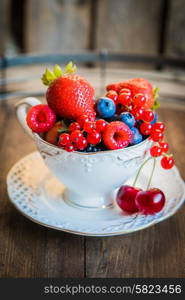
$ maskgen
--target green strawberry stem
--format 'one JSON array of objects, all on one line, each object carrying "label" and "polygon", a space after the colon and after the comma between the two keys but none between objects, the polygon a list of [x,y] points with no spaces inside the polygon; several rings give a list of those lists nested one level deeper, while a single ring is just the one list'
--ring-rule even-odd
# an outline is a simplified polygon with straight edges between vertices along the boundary
[{"label": "green strawberry stem", "polygon": [[156,158],[152,157],[150,157],[145,161],[143,162],[138,171],[135,178],[133,185],[135,188],[138,179],[141,172],[141,171],[146,163],[152,159],[153,159],[153,165],[152,172],[151,172],[147,187],[147,189],[149,189],[153,176],[156,164]]},{"label": "green strawberry stem", "polygon": [[65,67],[64,71],[62,71],[61,67],[59,65],[55,65],[52,71],[48,69],[46,69],[44,74],[43,74],[41,79],[43,83],[43,84],[48,86],[55,80],[60,77],[75,73],[77,69],[76,65],[72,62],[70,61]]}]

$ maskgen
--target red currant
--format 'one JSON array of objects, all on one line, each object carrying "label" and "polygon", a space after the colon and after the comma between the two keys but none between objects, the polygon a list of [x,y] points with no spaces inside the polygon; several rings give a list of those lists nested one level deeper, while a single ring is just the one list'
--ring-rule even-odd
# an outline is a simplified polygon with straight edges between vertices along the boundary
[{"label": "red currant", "polygon": [[106,94],[106,98],[107,97],[113,100],[116,105],[118,104],[118,95],[116,91],[112,90],[108,91],[108,93]]},{"label": "red currant", "polygon": [[74,146],[75,145],[69,144],[65,146],[65,150],[68,152],[72,152],[72,151],[76,150]]},{"label": "red currant", "polygon": [[174,165],[175,161],[174,163],[174,160],[172,156],[166,157],[168,156],[164,156],[161,160],[161,166],[165,169],[171,169]]},{"label": "red currant", "polygon": [[96,131],[99,132],[103,132],[106,127],[107,123],[105,120],[101,119],[100,119],[96,121]]},{"label": "red currant", "polygon": [[88,142],[87,144],[87,141],[85,137],[81,137],[77,142],[76,144],[75,144],[78,150],[84,150],[87,146]]},{"label": "red currant", "polygon": [[100,143],[101,139],[101,137],[100,133],[95,130],[91,131],[89,134],[88,132],[87,139],[88,143],[95,145],[99,143]]},{"label": "red currant", "polygon": [[142,123],[140,126],[140,132],[144,135],[150,135],[151,134],[152,126],[150,123]]},{"label": "red currant", "polygon": [[167,143],[163,141],[159,142],[159,143],[162,153],[166,153],[168,151],[169,147],[168,143]]},{"label": "red currant", "polygon": [[162,152],[161,148],[157,146],[153,146],[152,148],[151,146],[150,152],[151,156],[155,157],[160,156],[161,156]]},{"label": "red currant", "polygon": [[146,109],[145,111],[144,109],[142,116],[142,120],[145,122],[152,122],[154,118],[154,114],[152,110],[148,109]]},{"label": "red currant", "polygon": [[88,121],[84,122],[83,128],[85,130],[83,131],[90,132],[94,129],[95,129],[95,123],[91,121]]},{"label": "red currant", "polygon": [[160,130],[158,131],[164,132],[165,126],[163,122],[156,122],[153,126],[153,130],[155,131],[156,130]]},{"label": "red currant", "polygon": [[74,122],[70,124],[69,129],[71,132],[76,130],[80,130],[80,124],[76,122]]},{"label": "red currant", "polygon": [[70,144],[70,135],[68,133],[64,133],[59,136],[58,146],[62,147],[67,145]]},{"label": "red currant", "polygon": [[77,121],[80,125],[82,129],[84,124],[86,121],[89,121],[89,117],[87,115],[83,115],[81,116],[77,119]]},{"label": "red currant", "polygon": [[130,94],[126,93],[127,92],[123,92],[119,94],[118,99],[119,103],[121,103],[121,104],[126,106],[130,105],[132,100]]},{"label": "red currant", "polygon": [[146,101],[146,97],[142,94],[136,94],[133,99],[133,102],[136,107],[143,107],[144,106]]},{"label": "red currant", "polygon": [[133,108],[131,111],[131,112],[134,116],[136,120],[140,120],[142,117],[143,113],[143,109],[138,107],[139,108]]},{"label": "red currant", "polygon": [[155,142],[157,142],[163,139],[164,136],[162,132],[158,130],[154,131],[152,131],[151,134],[151,139]]},{"label": "red currant", "polygon": [[74,143],[77,143],[80,138],[83,137],[83,134],[80,130],[76,130],[72,132],[70,136],[70,141]]}]

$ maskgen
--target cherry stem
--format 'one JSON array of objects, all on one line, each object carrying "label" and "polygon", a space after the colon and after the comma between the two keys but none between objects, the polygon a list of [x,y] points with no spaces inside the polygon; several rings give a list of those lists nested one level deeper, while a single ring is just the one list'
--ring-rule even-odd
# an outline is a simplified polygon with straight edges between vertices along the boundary
[{"label": "cherry stem", "polygon": [[149,157],[147,160],[142,163],[136,175],[133,185],[134,188],[135,186],[137,181],[139,177],[141,171],[143,167],[149,160],[153,159],[153,157]]},{"label": "cherry stem", "polygon": [[147,189],[148,190],[150,186],[153,176],[156,164],[156,159],[154,156],[153,161],[153,166],[151,174],[148,182]]}]

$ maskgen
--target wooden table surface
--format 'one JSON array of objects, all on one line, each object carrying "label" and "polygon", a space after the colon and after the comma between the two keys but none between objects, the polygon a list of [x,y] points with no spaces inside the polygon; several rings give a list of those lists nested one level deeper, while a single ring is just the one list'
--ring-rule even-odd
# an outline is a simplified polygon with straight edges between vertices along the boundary
[{"label": "wooden table surface", "polygon": [[[6,187],[6,177],[9,170],[15,162],[27,154],[35,150],[33,142],[23,131],[16,120],[14,112],[14,104],[17,99],[13,99],[0,102],[0,140],[1,144],[0,153],[0,277],[23,277],[27,278],[34,277],[72,277],[76,278],[91,277],[100,277],[104,278],[111,277],[119,278],[142,277],[185,277],[185,205],[171,218],[150,228],[124,236],[108,237],[82,237],[46,228],[36,224],[25,218],[13,207],[8,198]],[[175,159],[177,167],[179,168],[182,176],[185,180],[185,105],[174,102],[163,101],[159,111],[160,119],[167,124],[166,138],[169,143]]]}]

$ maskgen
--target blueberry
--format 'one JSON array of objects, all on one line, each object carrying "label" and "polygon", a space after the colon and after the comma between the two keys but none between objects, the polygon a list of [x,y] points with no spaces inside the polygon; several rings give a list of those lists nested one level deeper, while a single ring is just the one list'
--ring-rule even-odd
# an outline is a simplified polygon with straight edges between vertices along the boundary
[{"label": "blueberry", "polygon": [[116,111],[116,107],[114,101],[108,98],[104,97],[101,98],[97,101],[96,108],[99,115],[103,118],[110,118],[114,115]]},{"label": "blueberry", "polygon": [[132,134],[133,134],[131,143],[129,144],[133,145],[137,144],[141,142],[142,142],[143,138],[138,129],[134,127],[132,129],[131,127]]},{"label": "blueberry", "polygon": [[127,126],[131,128],[134,127],[135,122],[135,118],[134,117],[131,113],[127,112],[124,112],[120,114],[120,121],[124,122]]},{"label": "blueberry", "polygon": [[93,152],[93,150],[94,146],[90,144],[90,146],[89,144],[85,150],[87,151],[85,152]]},{"label": "blueberry", "polygon": [[150,122],[152,125],[156,123],[158,119],[158,116],[156,112],[154,112],[154,118],[152,122]]}]

